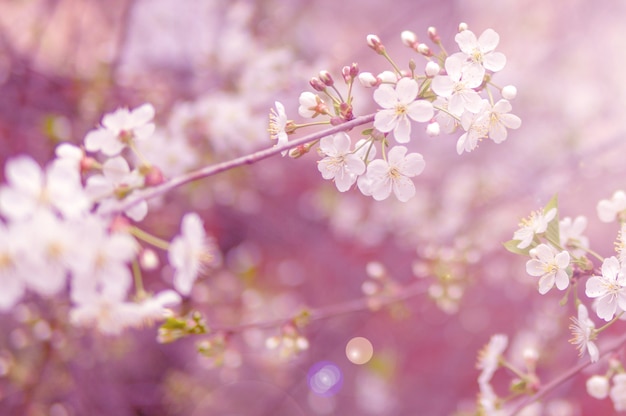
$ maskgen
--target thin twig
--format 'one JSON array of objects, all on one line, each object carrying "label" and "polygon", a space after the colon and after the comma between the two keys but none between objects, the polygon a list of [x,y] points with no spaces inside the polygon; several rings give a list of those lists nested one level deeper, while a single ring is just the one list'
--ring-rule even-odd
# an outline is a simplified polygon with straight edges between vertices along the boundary
[{"label": "thin twig", "polygon": [[353,128],[373,121],[375,114],[361,116],[339,125],[311,134],[290,142],[283,146],[269,148],[244,156],[224,162],[204,167],[172,179],[158,186],[134,193],[126,199],[122,200],[110,209],[102,212],[103,216],[122,212],[142,201],[156,197],[178,187],[193,181],[211,176],[240,166],[252,164],[256,162],[282,152],[319,139],[343,131],[347,131]]},{"label": "thin twig", "polygon": [[[538,392],[531,396],[527,397],[516,404],[512,409],[510,415],[511,416],[515,415],[529,405],[540,399],[569,379],[577,374],[592,363],[590,359],[586,359],[586,360],[578,364],[540,388]],[[626,342],[626,335],[618,339],[602,352],[601,357],[608,355],[624,345]]]},{"label": "thin twig", "polygon": [[[396,295],[380,295],[368,296],[328,306],[310,310],[308,316],[308,321],[314,321],[332,318],[343,315],[368,310],[370,310],[370,299],[376,299],[377,305],[381,307],[405,300],[418,295],[426,293],[427,289],[424,283],[420,281],[404,287]],[[265,329],[278,327],[288,322],[294,318],[281,318],[259,322],[252,322],[233,326],[217,327],[210,327],[211,332],[219,332],[238,333],[248,329]]]}]

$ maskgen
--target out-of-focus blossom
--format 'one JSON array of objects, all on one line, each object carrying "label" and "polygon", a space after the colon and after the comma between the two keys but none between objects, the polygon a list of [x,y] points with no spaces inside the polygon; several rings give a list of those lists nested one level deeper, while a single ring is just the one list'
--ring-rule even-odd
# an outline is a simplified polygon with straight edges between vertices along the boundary
[{"label": "out-of-focus blossom", "polygon": [[477,369],[481,370],[481,373],[478,378],[479,384],[488,383],[499,366],[502,355],[508,344],[508,337],[504,334],[495,334],[490,339],[489,343],[483,347],[478,356],[478,361],[476,365]]},{"label": "out-of-focus blossom", "polygon": [[586,381],[586,389],[589,395],[597,399],[601,400],[606,398],[609,394],[609,389],[610,385],[609,380],[606,376],[598,375],[594,375]]},{"label": "out-of-focus blossom", "polygon": [[181,224],[181,234],[175,237],[172,241],[168,251],[169,262],[175,270],[173,283],[176,290],[183,295],[189,295],[193,285],[199,274],[203,272],[207,267],[218,265],[221,260],[219,253],[213,242],[206,235],[201,218],[195,213],[188,213],[183,218]]},{"label": "out-of-focus blossom", "polygon": [[465,132],[459,138],[456,146],[457,154],[461,155],[464,152],[470,152],[474,150],[482,139],[488,137],[490,125],[490,119],[488,115],[488,102],[484,99],[481,111],[479,113],[465,112],[462,114],[460,123]]},{"label": "out-of-focus blossom", "polygon": [[566,289],[569,285],[569,277],[566,270],[570,263],[570,254],[566,251],[558,252],[550,246],[546,244],[541,244],[529,251],[531,258],[526,264],[526,272],[532,276],[541,276],[538,285],[539,293],[543,295],[549,291],[555,285],[560,290]]},{"label": "out-of-focus blossom", "polygon": [[15,243],[19,236],[14,234],[11,224],[6,225],[0,221],[0,288],[0,311],[7,311],[20,301],[25,291],[25,284],[19,269],[18,249]]},{"label": "out-of-focus blossom", "polygon": [[[276,140],[277,140],[276,146],[280,147],[286,145],[288,141],[288,135],[286,131],[287,122],[288,122],[284,107],[282,103],[276,101],[275,104],[276,109],[271,109],[269,126],[270,138]],[[283,151],[281,155],[286,156],[287,151]]]},{"label": "out-of-focus blossom", "polygon": [[622,267],[617,258],[613,256],[604,260],[601,268],[602,274],[599,276],[593,276],[588,279],[586,285],[586,295],[591,298],[597,298],[596,307],[597,316],[606,321],[610,321],[618,310],[622,311],[626,311],[626,278]]},{"label": "out-of-focus blossom", "polygon": [[13,220],[22,220],[33,216],[37,210],[53,208],[66,217],[77,217],[90,209],[91,205],[89,200],[85,194],[81,185],[79,172],[64,164],[50,164],[44,172],[39,165],[29,156],[19,156],[8,161],[5,166],[5,173],[7,185],[0,187],[0,213]]},{"label": "out-of-focus blossom", "polygon": [[417,153],[406,154],[407,148],[403,146],[395,146],[388,152],[387,161],[380,159],[373,160],[367,167],[366,175],[359,177],[358,187],[364,195],[371,195],[374,199],[379,201],[386,199],[390,195],[392,191],[401,202],[405,202],[412,198],[415,194],[415,187],[410,178],[420,174],[425,167],[425,163],[421,154]]},{"label": "out-of-focus blossom", "polygon": [[345,133],[341,132],[333,136],[328,136],[321,139],[320,144],[320,150],[326,157],[318,162],[318,170],[321,172],[324,179],[333,179],[337,188],[340,192],[345,192],[356,182],[358,175],[364,174],[366,167],[362,159],[350,150],[351,141],[349,136]]},{"label": "out-of-focus blossom", "polygon": [[299,115],[305,118],[313,118],[321,114],[326,114],[328,110],[324,102],[318,95],[311,92],[302,92],[299,97],[299,106],[298,111]]},{"label": "out-of-focus blossom", "polygon": [[520,224],[520,229],[514,232],[513,239],[520,241],[516,248],[525,249],[531,245],[535,236],[536,235],[544,233],[547,229],[549,223],[556,217],[557,211],[555,207],[544,213],[537,211],[532,213],[530,217],[522,220]]},{"label": "out-of-focus blossom", "polygon": [[587,218],[583,216],[577,216],[573,221],[571,217],[564,217],[559,223],[559,234],[561,247],[566,248],[575,256],[579,257],[585,254],[585,249],[589,249],[589,241],[586,236],[582,235],[587,225]]},{"label": "out-of-focus blossom", "polygon": [[610,390],[609,394],[614,406],[615,410],[619,412],[626,410],[626,373],[615,374],[612,379],[613,385]]},{"label": "out-of-focus blossom", "polygon": [[393,130],[395,140],[399,143],[406,143],[410,142],[411,122],[409,119],[420,122],[424,122],[428,121],[433,117],[434,111],[432,104],[428,101],[424,100],[416,100],[419,90],[418,82],[411,78],[402,78],[397,83],[395,87],[387,84],[383,84],[376,89],[374,93],[374,99],[383,109],[378,111],[375,116],[374,127],[378,130],[385,133]]},{"label": "out-of-focus blossom", "polygon": [[618,190],[612,195],[611,199],[604,199],[598,202],[597,207],[597,213],[600,220],[607,223],[613,221],[621,215],[626,211],[626,194],[623,190]]},{"label": "out-of-focus blossom", "polygon": [[589,317],[587,308],[583,304],[579,304],[577,317],[572,317],[572,325],[569,326],[574,337],[569,341],[576,346],[581,356],[584,354],[585,350],[588,350],[592,362],[598,361],[599,357],[599,352],[598,348],[593,341],[596,337],[595,325]]},{"label": "out-of-focus blossom", "polygon": [[153,133],[155,129],[155,125],[151,122],[155,114],[155,108],[150,104],[145,104],[132,110],[125,108],[120,108],[113,112],[105,115],[102,120],[102,125],[96,129],[87,133],[84,142],[86,150],[93,152],[99,151],[108,156],[116,156],[133,141],[140,141],[149,138]]}]

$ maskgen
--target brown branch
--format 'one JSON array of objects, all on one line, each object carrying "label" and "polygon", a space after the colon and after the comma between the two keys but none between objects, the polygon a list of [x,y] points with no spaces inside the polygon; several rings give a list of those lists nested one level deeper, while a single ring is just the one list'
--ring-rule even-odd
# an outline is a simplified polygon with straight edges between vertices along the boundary
[{"label": "brown branch", "polygon": [[156,197],[178,187],[196,180],[208,177],[240,166],[252,164],[282,152],[322,138],[343,131],[347,131],[353,128],[373,121],[375,114],[369,115],[361,116],[339,125],[311,134],[290,142],[283,146],[270,148],[258,151],[254,153],[224,162],[204,167],[172,179],[160,185],[134,193],[127,198],[121,201],[109,210],[102,212],[103,216],[122,212],[142,201]]}]

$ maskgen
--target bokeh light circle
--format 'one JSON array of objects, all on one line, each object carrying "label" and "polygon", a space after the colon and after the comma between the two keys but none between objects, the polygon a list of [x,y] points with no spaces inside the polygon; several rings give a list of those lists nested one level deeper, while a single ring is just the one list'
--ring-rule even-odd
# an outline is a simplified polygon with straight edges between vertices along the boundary
[{"label": "bokeh light circle", "polygon": [[367,338],[361,337],[354,337],[347,343],[346,348],[346,355],[349,360],[353,363],[359,365],[365,364],[372,358],[373,354],[373,347],[371,342]]},{"label": "bokeh light circle", "polygon": [[338,366],[331,362],[323,361],[315,364],[311,367],[308,373],[308,380],[311,391],[321,396],[331,396],[337,393],[340,389],[343,383],[343,376],[341,371]]}]

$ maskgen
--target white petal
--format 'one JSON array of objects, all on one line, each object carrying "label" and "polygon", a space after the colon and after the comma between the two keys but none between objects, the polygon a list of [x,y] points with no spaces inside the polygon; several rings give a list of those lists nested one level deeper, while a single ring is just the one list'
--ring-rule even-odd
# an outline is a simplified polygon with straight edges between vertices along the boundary
[{"label": "white petal", "polygon": [[394,108],[398,101],[398,97],[396,92],[393,87],[387,84],[383,84],[377,88],[374,92],[373,96],[375,101],[383,108]]},{"label": "white petal", "polygon": [[412,181],[408,177],[402,176],[393,181],[393,190],[395,194],[399,201],[405,202],[411,199],[415,194],[415,187]]}]

